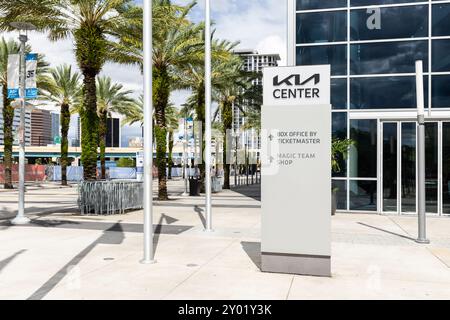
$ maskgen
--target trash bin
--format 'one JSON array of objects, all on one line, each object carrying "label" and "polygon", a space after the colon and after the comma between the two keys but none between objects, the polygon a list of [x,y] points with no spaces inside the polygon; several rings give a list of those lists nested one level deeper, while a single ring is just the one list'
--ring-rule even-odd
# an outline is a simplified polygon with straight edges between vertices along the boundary
[{"label": "trash bin", "polygon": [[189,181],[189,191],[190,189],[189,195],[192,196],[200,196],[200,183],[199,179],[195,178],[190,178]]},{"label": "trash bin", "polygon": [[222,185],[222,181],[220,177],[214,177],[216,176],[212,177],[212,191],[213,193],[217,193],[221,192],[223,188]]}]

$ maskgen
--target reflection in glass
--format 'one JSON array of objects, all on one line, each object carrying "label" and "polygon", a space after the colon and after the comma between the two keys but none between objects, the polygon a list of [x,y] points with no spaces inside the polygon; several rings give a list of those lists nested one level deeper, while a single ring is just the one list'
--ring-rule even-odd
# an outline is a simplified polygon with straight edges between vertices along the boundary
[{"label": "reflection in glass", "polygon": [[355,143],[355,145],[351,146],[349,154],[350,168],[350,176],[357,178],[377,178],[377,120],[351,120],[350,125],[350,137]]},{"label": "reflection in glass", "polygon": [[441,72],[450,71],[450,40],[448,39],[443,40],[432,40],[432,56],[433,72]]},{"label": "reflection in glass", "polygon": [[380,9],[380,16],[379,27],[369,25],[369,19],[375,14],[365,9],[351,10],[351,40],[393,39],[398,38],[407,38],[428,37],[428,5],[417,5],[415,6],[385,7]]},{"label": "reflection in glass", "polygon": [[426,133],[426,213],[438,213],[438,123],[426,123],[425,129]]},{"label": "reflection in glass", "polygon": [[304,10],[319,9],[332,8],[347,7],[347,0],[297,0],[297,10]]},{"label": "reflection in glass", "polygon": [[450,75],[437,75],[432,77],[432,108],[450,108]]},{"label": "reflection in glass", "polygon": [[450,35],[450,4],[436,4],[432,6],[432,36],[446,36]]},{"label": "reflection in glass", "polygon": [[351,6],[363,6],[370,5],[387,4],[406,3],[419,2],[423,2],[423,0],[351,0]]},{"label": "reflection in glass", "polygon": [[424,60],[424,71],[428,72],[428,41],[403,41],[401,42],[394,42],[372,43],[357,44],[351,45],[351,74],[378,74],[401,73],[415,73],[415,60]]},{"label": "reflection in glass", "polygon": [[[332,112],[332,139],[347,139],[347,112]],[[346,177],[347,169],[347,165],[346,158],[342,155],[338,155],[337,159],[340,169],[338,172],[333,172],[333,177]]]},{"label": "reflection in glass", "polygon": [[405,213],[409,213],[416,212],[416,123],[402,123],[402,159],[401,163],[402,169],[402,183],[401,190],[402,212]]},{"label": "reflection in glass", "polygon": [[[416,86],[415,77],[411,76],[404,76],[402,77],[382,77],[360,78],[355,78],[351,79],[351,109],[386,109],[390,108],[397,109],[407,108],[416,109]],[[428,97],[428,77],[424,76],[424,96]],[[425,105],[428,106],[428,99],[425,99]]]},{"label": "reflection in glass", "polygon": [[346,109],[347,107],[347,79],[331,79],[331,101],[333,109]]},{"label": "reflection in glass", "polygon": [[333,12],[305,13],[297,14],[297,30],[296,34],[297,38],[297,44],[329,42],[346,41],[347,37],[347,11],[331,11]]},{"label": "reflection in glass", "polygon": [[350,181],[350,210],[361,211],[377,211],[377,181]]},{"label": "reflection in glass", "polygon": [[397,151],[398,142],[397,123],[385,123],[383,126],[383,211],[388,212],[398,212],[397,203],[398,198],[397,195],[397,174],[398,170],[397,159],[398,152]]},{"label": "reflection in glass", "polygon": [[442,172],[443,176],[442,175],[443,181],[443,192],[442,196],[443,200],[443,214],[450,214],[450,122],[443,122],[443,152]]},{"label": "reflection in glass", "polygon": [[337,209],[340,210],[347,210],[347,190],[346,181],[344,180],[333,180],[332,183],[332,188],[336,195]]},{"label": "reflection in glass", "polygon": [[345,75],[347,72],[347,45],[323,45],[321,46],[317,46],[297,47],[297,52],[296,57],[297,61],[297,65],[306,65],[327,64],[331,64],[331,71],[332,75]]}]

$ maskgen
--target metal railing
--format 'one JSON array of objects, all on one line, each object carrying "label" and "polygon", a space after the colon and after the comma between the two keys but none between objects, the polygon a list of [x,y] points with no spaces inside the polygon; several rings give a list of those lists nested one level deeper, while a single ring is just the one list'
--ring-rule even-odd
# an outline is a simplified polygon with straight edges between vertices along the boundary
[{"label": "metal railing", "polygon": [[143,207],[143,183],[136,181],[82,181],[78,187],[78,204],[82,215],[103,215],[124,214],[126,211],[142,209]]}]

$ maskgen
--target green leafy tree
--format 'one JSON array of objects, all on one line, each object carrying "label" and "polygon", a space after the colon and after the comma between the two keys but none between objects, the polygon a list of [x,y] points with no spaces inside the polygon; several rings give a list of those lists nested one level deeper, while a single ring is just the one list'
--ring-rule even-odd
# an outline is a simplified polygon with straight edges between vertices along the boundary
[{"label": "green leafy tree", "polygon": [[106,163],[105,158],[106,144],[107,124],[108,118],[110,118],[112,112],[121,113],[125,113],[127,108],[128,108],[135,102],[130,96],[132,91],[123,89],[123,85],[112,82],[110,77],[98,77],[97,82],[97,112],[99,119],[99,143],[100,151],[101,173],[101,179],[106,179]]},{"label": "green leafy tree", "polygon": [[82,160],[84,168],[84,179],[89,180],[96,180],[97,151],[99,139],[98,127],[99,123],[97,112],[96,78],[107,61],[112,61],[124,63],[115,52],[115,45],[118,41],[118,33],[129,25],[137,25],[142,19],[142,11],[137,9],[132,0],[28,0],[10,0],[0,2],[0,11],[3,15],[0,19],[0,30],[11,30],[10,23],[14,21],[27,21],[32,23],[36,26],[38,31],[47,32],[51,41],[57,41],[62,39],[73,38],[75,46],[75,54],[78,66],[83,76],[82,107],[81,113],[82,127]]},{"label": "green leafy tree", "polygon": [[[20,51],[20,43],[12,39],[8,40],[2,37],[0,40],[0,85],[2,88],[3,123],[4,143],[4,174],[5,178],[4,189],[13,189],[12,179],[13,143],[13,131],[14,109],[12,105],[13,100],[7,98],[7,74],[8,56],[11,54],[18,54]],[[43,55],[38,55],[37,74],[37,88],[44,89],[48,87],[48,80],[45,76],[48,66]],[[27,45],[25,49],[27,53],[31,52],[31,46]]]},{"label": "green leafy tree", "polygon": [[79,73],[72,71],[72,66],[64,64],[50,70],[49,83],[49,88],[42,93],[43,98],[60,106],[61,139],[61,161],[62,185],[67,185],[67,167],[69,163],[68,152],[68,133],[70,122],[71,108],[79,104],[82,95],[81,76]]}]

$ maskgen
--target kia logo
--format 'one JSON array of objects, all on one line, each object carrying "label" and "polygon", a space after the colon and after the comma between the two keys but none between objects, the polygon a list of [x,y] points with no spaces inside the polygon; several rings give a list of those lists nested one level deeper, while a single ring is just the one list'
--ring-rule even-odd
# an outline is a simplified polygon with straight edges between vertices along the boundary
[{"label": "kia logo", "polygon": [[289,86],[302,86],[312,81],[314,81],[314,85],[317,85],[320,81],[320,74],[315,74],[307,79],[303,81],[300,74],[293,74],[280,81],[279,76],[275,76],[273,79],[273,85],[276,86],[286,85]]}]

